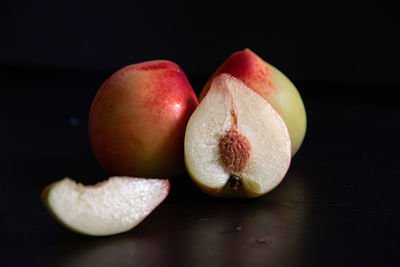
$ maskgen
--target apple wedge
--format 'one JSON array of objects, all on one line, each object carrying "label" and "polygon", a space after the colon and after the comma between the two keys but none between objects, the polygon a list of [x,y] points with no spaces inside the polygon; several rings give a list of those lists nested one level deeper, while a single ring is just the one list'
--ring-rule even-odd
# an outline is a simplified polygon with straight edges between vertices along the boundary
[{"label": "apple wedge", "polygon": [[278,185],[285,175],[291,162],[291,143],[288,130],[282,118],[278,113],[265,99],[249,88],[242,81],[228,74],[224,73],[215,77],[208,92],[189,120],[186,130],[184,147],[186,167],[190,176],[196,185],[207,194],[220,197],[255,197],[263,195],[270,191]]},{"label": "apple wedge", "polygon": [[103,236],[121,233],[129,230],[133,228],[137,225],[147,216],[165,199],[169,192],[170,185],[168,180],[135,178],[127,177],[112,177],[107,180],[92,186],[86,186],[76,182],[68,177],[49,185],[42,191],[42,199],[45,205],[56,220],[69,229],[82,234],[97,236]]}]

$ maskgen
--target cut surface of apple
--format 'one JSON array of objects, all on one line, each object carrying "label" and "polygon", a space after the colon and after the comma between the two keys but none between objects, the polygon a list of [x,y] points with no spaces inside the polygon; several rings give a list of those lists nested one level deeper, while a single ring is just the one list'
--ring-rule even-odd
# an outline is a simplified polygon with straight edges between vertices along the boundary
[{"label": "cut surface of apple", "polygon": [[42,200],[52,215],[63,225],[76,232],[89,235],[99,236],[110,235],[124,232],[130,230],[138,224],[147,216],[165,199],[169,192],[169,180],[136,178],[126,177],[112,177],[107,180],[97,184],[86,186],[76,182],[69,178],[65,178],[46,187],[42,194]]},{"label": "cut surface of apple", "polygon": [[231,75],[224,73],[215,77],[209,91],[191,117],[188,123],[185,135],[185,161],[188,172],[195,184],[203,191],[211,195],[225,197],[254,197],[262,195],[270,191],[277,186],[285,175],[289,167],[291,159],[291,146],[290,137],[286,126],[282,118],[266,100],[249,88],[241,81]]}]

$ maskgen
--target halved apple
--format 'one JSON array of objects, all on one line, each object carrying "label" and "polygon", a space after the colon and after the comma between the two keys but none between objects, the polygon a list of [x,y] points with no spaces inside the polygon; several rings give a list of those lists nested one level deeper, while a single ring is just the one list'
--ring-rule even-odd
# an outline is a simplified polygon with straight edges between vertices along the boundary
[{"label": "halved apple", "polygon": [[224,73],[214,77],[209,91],[190,118],[185,132],[185,163],[189,174],[196,185],[207,194],[223,197],[255,197],[260,196],[270,191],[278,185],[288,170],[291,160],[291,143],[288,130],[282,118],[278,113],[266,100],[249,88],[241,81],[231,75]]},{"label": "halved apple", "polygon": [[127,177],[112,177],[107,180],[92,186],[86,186],[76,182],[69,178],[65,178],[46,187],[42,193],[42,199],[51,214],[63,225],[69,229],[82,234],[97,236],[102,236],[115,234],[124,232],[133,228],[137,225],[147,216],[165,199],[169,192],[170,185],[168,180],[135,178]]}]

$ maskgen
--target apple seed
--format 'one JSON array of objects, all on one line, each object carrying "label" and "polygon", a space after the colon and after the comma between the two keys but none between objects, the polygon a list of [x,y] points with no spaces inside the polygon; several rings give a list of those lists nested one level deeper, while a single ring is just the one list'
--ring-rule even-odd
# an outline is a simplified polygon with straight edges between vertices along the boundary
[{"label": "apple seed", "polygon": [[236,128],[232,128],[224,134],[221,138],[219,142],[219,147],[223,164],[231,171],[235,173],[241,172],[246,166],[250,157],[251,151],[251,146],[247,138],[243,135],[238,132]]}]

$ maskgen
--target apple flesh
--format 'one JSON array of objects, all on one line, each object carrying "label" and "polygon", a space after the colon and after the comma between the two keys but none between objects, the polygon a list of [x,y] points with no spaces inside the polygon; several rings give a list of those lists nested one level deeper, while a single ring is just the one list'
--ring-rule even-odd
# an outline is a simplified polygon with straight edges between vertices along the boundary
[{"label": "apple flesh", "polygon": [[106,80],[97,93],[92,103],[89,116],[89,135],[92,148],[98,161],[110,176],[161,177],[171,178],[184,171],[183,150],[183,142],[186,125],[192,113],[198,105],[197,97],[182,69],[174,63],[166,60],[156,60],[130,65],[119,70]]},{"label": "apple flesh", "polygon": [[46,187],[42,193],[42,199],[45,205],[56,220],[69,229],[82,234],[97,236],[103,236],[121,233],[130,230],[140,223],[147,216],[165,199],[168,194],[170,186],[168,180],[135,178],[125,177],[113,177],[94,186],[85,186],[74,181],[69,178],[65,178]]},{"label": "apple flesh", "polygon": [[263,195],[270,191],[278,185],[285,175],[291,162],[291,144],[288,130],[281,116],[266,100],[249,88],[241,81],[228,74],[220,74],[213,79],[209,91],[191,117],[188,123],[185,136],[185,161],[188,172],[193,181],[201,190],[210,195],[222,197],[255,197]]},{"label": "apple flesh", "polygon": [[212,80],[218,75],[222,73],[228,73],[241,80],[249,87],[268,101],[278,112],[282,117],[286,124],[290,134],[292,145],[292,156],[298,151],[303,141],[306,130],[306,114],[303,102],[298,91],[292,82],[281,72],[273,66],[266,62],[248,48],[233,54],[220,66],[206,84],[201,93],[199,99],[201,100],[207,93],[210,88]]}]

